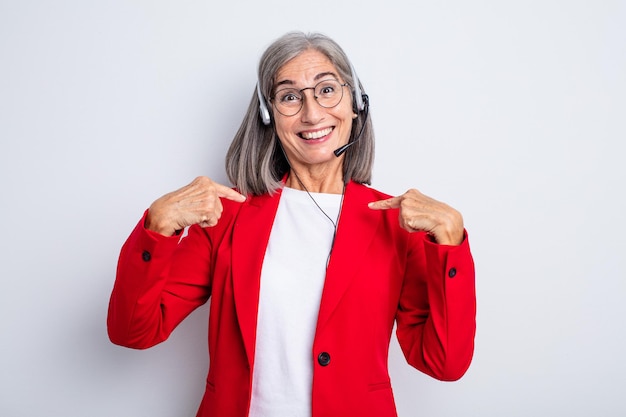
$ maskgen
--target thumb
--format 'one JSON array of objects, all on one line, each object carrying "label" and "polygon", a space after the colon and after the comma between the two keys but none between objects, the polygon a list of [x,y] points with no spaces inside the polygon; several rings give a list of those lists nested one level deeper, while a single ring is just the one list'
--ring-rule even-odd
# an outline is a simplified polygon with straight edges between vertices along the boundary
[{"label": "thumb", "polygon": [[376,202],[370,202],[368,205],[369,208],[375,210],[383,210],[390,209],[399,208],[401,199],[400,197],[393,197],[388,199],[375,201]]}]

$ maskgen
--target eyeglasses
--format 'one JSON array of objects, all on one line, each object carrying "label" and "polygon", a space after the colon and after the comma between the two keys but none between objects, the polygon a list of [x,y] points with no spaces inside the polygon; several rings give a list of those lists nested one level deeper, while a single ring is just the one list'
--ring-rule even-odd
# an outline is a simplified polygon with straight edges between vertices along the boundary
[{"label": "eyeglasses", "polygon": [[341,101],[343,97],[343,87],[348,86],[347,82],[342,84],[338,81],[333,79],[329,79],[321,81],[313,87],[307,87],[302,89],[288,88],[283,88],[277,91],[271,99],[277,111],[281,114],[288,117],[296,115],[302,109],[304,101],[304,90],[313,90],[315,99],[320,106],[324,108],[332,108],[338,105]]}]

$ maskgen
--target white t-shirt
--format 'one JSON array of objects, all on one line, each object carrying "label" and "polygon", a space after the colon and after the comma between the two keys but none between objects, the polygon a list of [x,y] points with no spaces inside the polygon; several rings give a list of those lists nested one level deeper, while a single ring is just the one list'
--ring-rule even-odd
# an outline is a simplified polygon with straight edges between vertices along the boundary
[{"label": "white t-shirt", "polygon": [[[264,259],[261,276],[259,305],[250,417],[310,417],[313,367],[314,360],[312,348],[328,259],[331,250],[335,227],[306,192],[285,187],[282,192]],[[333,194],[311,193],[318,205],[336,224],[341,204],[341,195]]]}]

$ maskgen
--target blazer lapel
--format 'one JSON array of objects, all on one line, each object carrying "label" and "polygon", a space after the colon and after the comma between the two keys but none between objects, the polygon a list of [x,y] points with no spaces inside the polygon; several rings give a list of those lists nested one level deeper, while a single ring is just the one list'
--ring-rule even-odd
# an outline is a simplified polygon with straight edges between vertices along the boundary
[{"label": "blazer lapel", "polygon": [[245,349],[250,366],[253,366],[259,296],[261,271],[266,249],[282,189],[275,194],[251,197],[249,202],[245,202],[240,211],[234,226],[232,241],[232,275],[234,296],[236,312],[242,335]]},{"label": "blazer lapel", "polygon": [[367,204],[372,201],[373,196],[366,187],[350,182],[346,188],[333,250],[327,270],[320,307],[316,331],[322,329],[336,307],[355,276],[357,270],[354,266],[361,263],[378,227],[381,216],[377,216],[368,208]]}]

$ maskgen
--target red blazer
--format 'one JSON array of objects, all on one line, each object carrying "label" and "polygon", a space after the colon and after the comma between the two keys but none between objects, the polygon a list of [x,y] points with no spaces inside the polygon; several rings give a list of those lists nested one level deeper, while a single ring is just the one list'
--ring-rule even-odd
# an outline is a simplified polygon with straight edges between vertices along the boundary
[{"label": "red blazer", "polygon": [[[350,183],[346,189],[336,237],[325,281],[311,357],[314,368],[312,398],[312,417],[390,417],[397,416],[387,367],[389,343],[395,320],[399,343],[409,364],[439,380],[457,380],[468,369],[473,353],[475,329],[475,295],[474,266],[467,239],[458,247],[442,246],[431,242],[424,233],[409,233],[399,227],[398,210],[375,211],[368,208],[366,203],[390,197],[366,186]],[[108,332],[112,343],[139,349],[147,348],[165,340],[185,317],[211,297],[209,320],[209,345],[210,365],[205,393],[197,415],[201,417],[247,417],[250,404],[261,269],[281,191],[275,194],[252,197],[242,204],[223,199],[224,210],[219,223],[213,228],[190,227],[186,237],[164,237],[145,230],[141,219],[122,248],[108,315]]]}]

